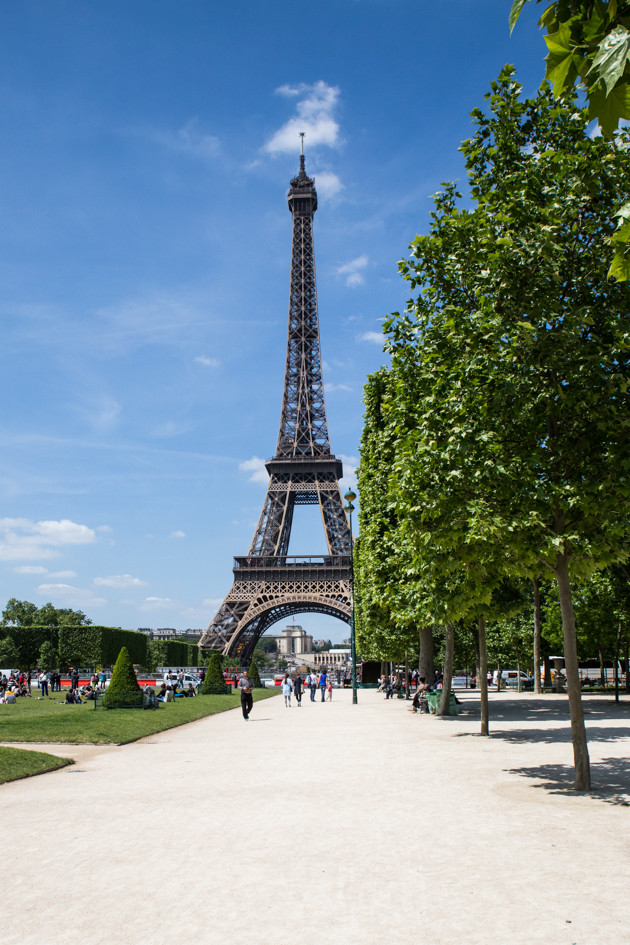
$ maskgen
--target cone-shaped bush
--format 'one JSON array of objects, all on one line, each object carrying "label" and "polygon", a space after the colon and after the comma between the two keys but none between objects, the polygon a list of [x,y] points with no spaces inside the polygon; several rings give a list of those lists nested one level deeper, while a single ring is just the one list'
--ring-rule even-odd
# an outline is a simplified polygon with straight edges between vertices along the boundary
[{"label": "cone-shaped bush", "polygon": [[250,664],[249,671],[249,676],[253,683],[254,688],[262,688],[262,684],[256,662],[253,659]]},{"label": "cone-shaped bush", "polygon": [[143,694],[138,682],[127,648],[122,646],[112,673],[111,681],[103,697],[103,705],[107,708],[124,708],[141,707],[143,703]]},{"label": "cone-shaped bush", "polygon": [[230,690],[224,679],[221,663],[221,655],[217,652],[213,652],[210,657],[207,672],[204,681],[200,690],[202,694],[227,694]]}]

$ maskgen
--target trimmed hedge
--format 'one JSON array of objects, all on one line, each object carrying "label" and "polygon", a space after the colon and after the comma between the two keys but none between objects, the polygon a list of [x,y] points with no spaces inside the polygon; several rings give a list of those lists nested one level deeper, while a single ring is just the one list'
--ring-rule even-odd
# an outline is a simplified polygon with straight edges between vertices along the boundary
[{"label": "trimmed hedge", "polygon": [[61,666],[70,665],[114,665],[123,647],[127,650],[131,662],[143,666],[147,665],[147,646],[148,640],[146,635],[135,631],[99,626],[59,627],[59,658]]},{"label": "trimmed hedge", "polygon": [[110,683],[103,696],[103,706],[110,709],[116,708],[143,707],[143,693],[136,676],[131,658],[125,646],[121,649],[112,672]]},{"label": "trimmed hedge", "polygon": [[249,676],[252,681],[254,688],[263,688],[256,662],[253,659],[250,664],[249,671]]},{"label": "trimmed hedge", "polygon": [[201,694],[228,694],[232,688],[225,683],[222,667],[221,655],[216,651],[211,654],[206,675],[200,690]]},{"label": "trimmed hedge", "polygon": [[173,640],[150,640],[148,644],[148,667],[152,672],[159,666],[186,666],[195,667],[199,666],[199,649],[197,644]]}]

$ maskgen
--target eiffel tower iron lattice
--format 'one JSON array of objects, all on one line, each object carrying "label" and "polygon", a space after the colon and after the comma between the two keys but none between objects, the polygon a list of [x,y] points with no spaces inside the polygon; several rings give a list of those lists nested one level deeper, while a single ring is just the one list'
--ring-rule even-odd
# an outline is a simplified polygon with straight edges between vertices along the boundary
[{"label": "eiffel tower iron lattice", "polygon": [[[234,584],[200,640],[200,646],[218,649],[244,663],[250,658],[260,636],[277,620],[302,612],[318,612],[351,622],[351,537],[339,486],[343,465],[331,452],[326,415],[321,362],[313,238],[313,216],[318,204],[314,181],[306,175],[303,152],[298,176],[292,179],[287,201],[293,218],[293,231],[287,352],[281,417],[275,456],[265,464],[270,477],[262,511],[247,556],[234,558]],[[319,505],[328,549],[326,556],[287,556],[295,505]]]}]

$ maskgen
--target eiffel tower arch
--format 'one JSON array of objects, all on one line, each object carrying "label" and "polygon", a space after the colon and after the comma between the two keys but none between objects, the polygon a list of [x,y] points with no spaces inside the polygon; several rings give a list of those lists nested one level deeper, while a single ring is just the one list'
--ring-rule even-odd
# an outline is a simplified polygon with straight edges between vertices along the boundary
[{"label": "eiffel tower arch", "polygon": [[[293,219],[293,230],[287,350],[281,416],[275,456],[265,464],[270,479],[260,516],[247,556],[234,558],[234,584],[200,640],[200,646],[218,649],[243,663],[249,659],[260,637],[275,621],[302,612],[322,613],[351,622],[351,537],[339,485],[343,465],[331,452],[325,408],[321,361],[313,237],[313,216],[318,206],[314,180],[306,175],[303,151],[298,175],[290,181],[288,203]],[[294,508],[301,505],[319,505],[328,551],[324,556],[288,556]]]}]

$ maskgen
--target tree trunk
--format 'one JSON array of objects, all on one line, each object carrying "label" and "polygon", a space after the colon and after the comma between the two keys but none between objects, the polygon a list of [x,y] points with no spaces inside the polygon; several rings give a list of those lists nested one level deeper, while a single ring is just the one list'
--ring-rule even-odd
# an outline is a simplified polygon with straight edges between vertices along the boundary
[{"label": "tree trunk", "polygon": [[487,673],[487,654],[485,624],[485,618],[480,615],[478,625],[479,659],[478,685],[480,693],[481,721],[481,734],[485,736],[489,736],[489,711],[488,696]]},{"label": "tree trunk", "polygon": [[432,685],[434,678],[434,651],[433,636],[431,627],[423,627],[420,631],[420,652],[419,669],[420,677],[425,679],[427,685]]},{"label": "tree trunk", "polygon": [[454,649],[454,627],[453,623],[446,623],[446,639],[443,680],[443,686],[437,714],[441,716],[445,716],[450,715],[450,697],[453,671]]},{"label": "tree trunk", "polygon": [[579,791],[590,791],[591,785],[589,755],[584,721],[577,653],[577,643],[567,554],[557,555],[555,573],[557,578],[562,619],[567,690],[569,703],[575,771],[574,788]]},{"label": "tree trunk", "polygon": [[405,699],[409,700],[410,696],[409,671],[408,656],[408,652],[406,649],[405,654]]},{"label": "tree trunk", "polygon": [[540,595],[539,579],[532,580],[534,603],[534,626],[533,649],[534,671],[534,692],[540,695],[542,690],[540,669],[541,659],[541,618]]},{"label": "tree trunk", "polygon": [[616,640],[615,655],[614,674],[615,696],[615,702],[619,704],[619,659],[620,653],[621,631],[621,622],[619,622]]},{"label": "tree trunk", "polygon": [[544,689],[550,689],[552,684],[551,677],[551,666],[549,656],[545,654],[544,659]]},{"label": "tree trunk", "polygon": [[625,688],[626,692],[630,692],[630,642],[627,636],[624,642],[625,648]]},{"label": "tree trunk", "polygon": [[478,635],[475,630],[475,628],[473,625],[472,630],[473,645],[475,653],[475,677],[478,681],[480,673],[480,661],[479,640]]}]

